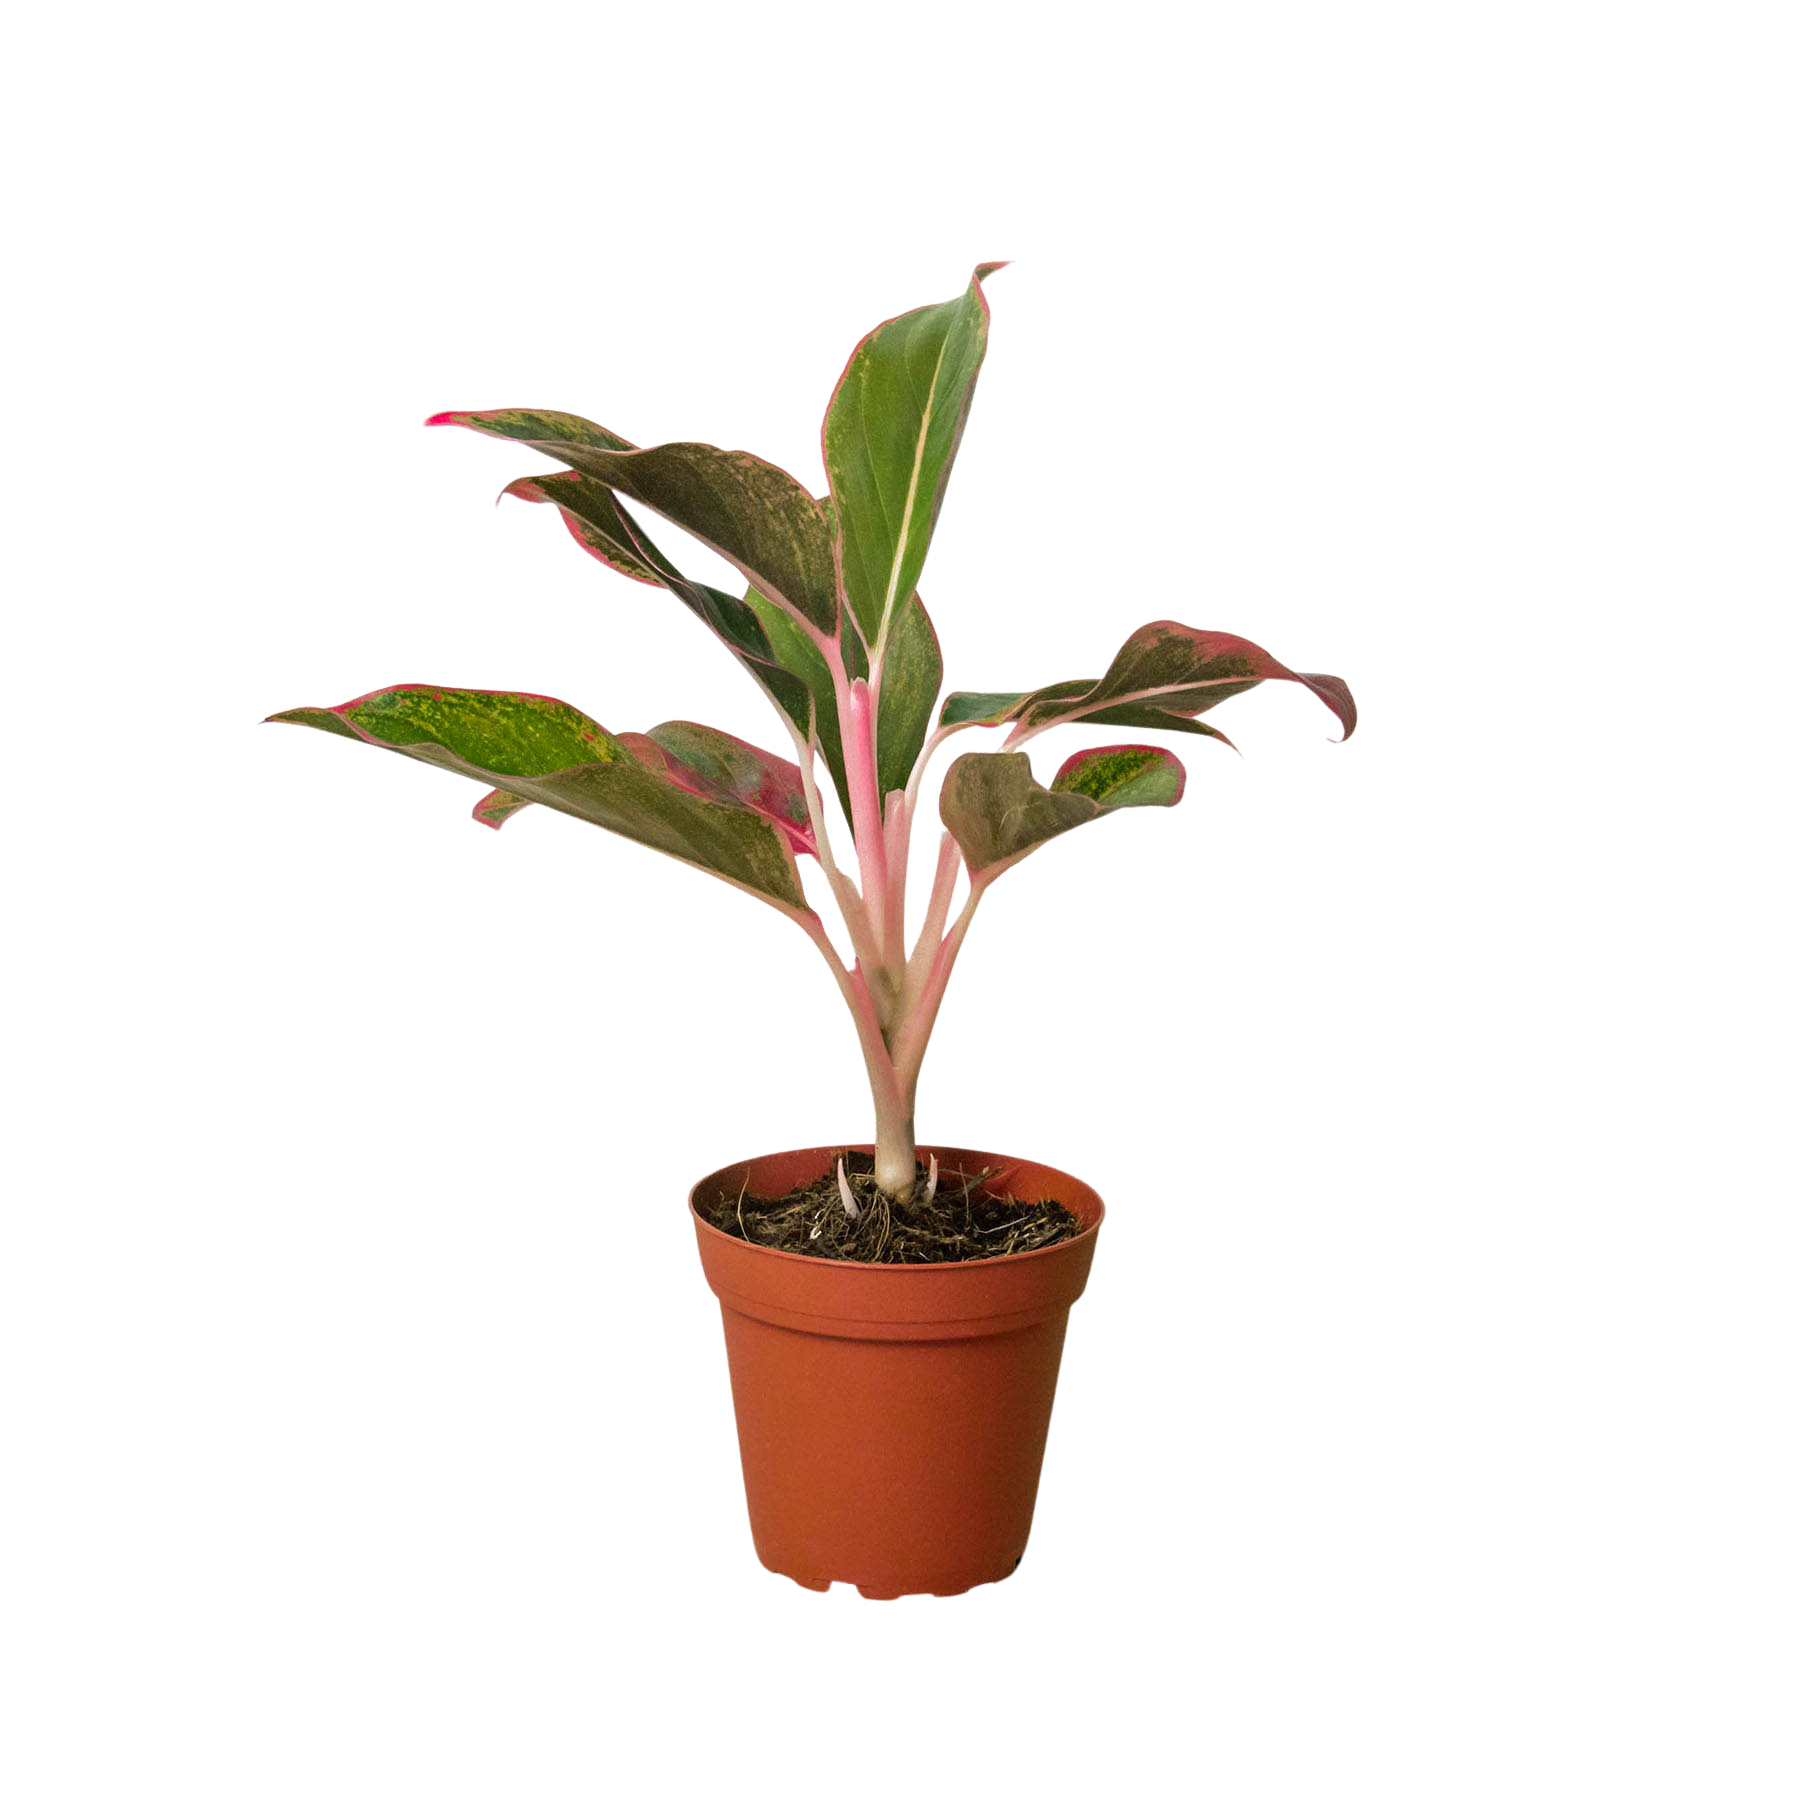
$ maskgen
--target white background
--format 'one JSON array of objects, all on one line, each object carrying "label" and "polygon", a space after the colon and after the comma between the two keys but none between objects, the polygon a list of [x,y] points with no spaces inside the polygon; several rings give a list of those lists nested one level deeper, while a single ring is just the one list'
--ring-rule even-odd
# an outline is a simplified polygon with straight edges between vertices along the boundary
[{"label": "white background", "polygon": [[[757,1795],[1792,1796],[1796,1790],[1795,1218],[1792,1146],[1796,61],[1779,5],[1259,5],[1020,12],[962,5],[42,8],[12,28],[6,349],[13,1163],[1,1256],[0,1784],[20,1800],[446,1800],[728,1791]],[[406,679],[550,691],[622,730],[685,715],[768,740],[764,703],[680,607],[587,561],[542,510],[488,502],[533,456],[418,423],[438,407],[561,406],[647,442],[692,436],[757,450],[819,486],[818,416],[855,337],[999,257],[991,354],[924,585],[957,687],[1008,688],[1096,672],[1130,628],[1159,615],[1236,631],[1353,683],[1365,724],[1348,745],[1305,694],[1263,689],[1221,716],[1245,755],[1184,739],[1188,800],[1057,844],[994,891],[970,940],[925,1074],[921,1136],[1036,1156],[1091,1178],[1112,1209],[1069,1345],[1032,1549],[1016,1579],[949,1602],[812,1595],[759,1569],[745,1527],[719,1327],[682,1208],[692,1178],[741,1154],[862,1134],[868,1112],[848,1021],[802,936],[720,884],[555,815],[480,831],[464,783],[258,719]]]}]

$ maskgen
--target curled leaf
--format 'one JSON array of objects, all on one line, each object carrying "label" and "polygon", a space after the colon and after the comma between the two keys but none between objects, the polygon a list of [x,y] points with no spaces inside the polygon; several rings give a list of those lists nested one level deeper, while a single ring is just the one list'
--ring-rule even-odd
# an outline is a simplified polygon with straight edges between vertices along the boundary
[{"label": "curled leaf", "polygon": [[476,803],[471,814],[475,820],[498,831],[512,816],[533,804],[531,800],[497,787]]},{"label": "curled leaf", "polygon": [[455,425],[530,445],[614,492],[658,512],[733,563],[753,586],[812,630],[826,637],[836,633],[839,615],[833,550],[825,509],[793,476],[753,455],[701,443],[671,443],[642,449],[575,416],[516,409],[437,413],[427,424]]},{"label": "curled leaf", "polygon": [[1058,723],[1089,723],[1189,732],[1222,738],[1223,734],[1196,721],[1196,716],[1268,679],[1292,680],[1320,698],[1342,722],[1346,739],[1355,730],[1356,710],[1348,687],[1339,677],[1291,671],[1260,646],[1231,633],[1201,630],[1163,619],[1133,631],[1100,679],[1064,681],[1024,693],[955,693],[947,697],[939,716],[941,726],[1015,724],[1015,736],[1034,734]]},{"label": "curled leaf", "polygon": [[946,777],[940,801],[941,818],[962,849],[973,881],[983,886],[1048,840],[1110,812],[1133,806],[1174,806],[1182,796],[1186,773],[1174,755],[1153,746],[1111,746],[1078,754],[1062,767],[1049,789],[1038,784],[1024,753],[969,753],[955,760]]}]

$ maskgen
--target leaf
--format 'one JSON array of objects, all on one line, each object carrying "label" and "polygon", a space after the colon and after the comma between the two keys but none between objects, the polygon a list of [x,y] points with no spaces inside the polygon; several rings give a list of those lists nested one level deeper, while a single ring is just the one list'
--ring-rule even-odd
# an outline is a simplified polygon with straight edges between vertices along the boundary
[{"label": "leaf", "polygon": [[1185,787],[1185,767],[1170,753],[1154,746],[1125,745],[1094,748],[1079,752],[1067,759],[1051,782],[1052,792],[1080,794],[1109,809],[1130,806],[1174,806],[1182,797]]},{"label": "leaf", "polygon": [[971,692],[954,692],[945,699],[938,721],[940,727],[959,727],[971,725],[998,725],[1014,717],[1019,704],[1029,696],[1023,692]]},{"label": "leaf", "polygon": [[1112,706],[1084,716],[1078,721],[1085,725],[1121,726],[1137,730],[1164,730],[1210,737],[1236,750],[1236,746],[1223,732],[1203,721],[1148,704]]},{"label": "leaf", "polygon": [[766,818],[781,830],[795,850],[816,856],[817,850],[799,768],[793,763],[713,728],[684,721],[673,721],[651,728],[647,742],[661,757],[665,773],[689,792],[742,805]]},{"label": "leaf", "polygon": [[788,473],[749,454],[700,443],[675,443],[641,449],[574,416],[502,408],[496,411],[439,413],[426,422],[431,425],[450,424],[525,443],[612,490],[663,515],[733,563],[753,586],[819,635],[834,636],[839,622],[831,533],[822,504]]},{"label": "leaf", "polygon": [[833,680],[822,653],[811,637],[783,611],[752,589],[744,597],[765,631],[773,661],[799,685],[797,706],[785,706],[803,737],[812,729],[846,816],[850,810],[849,791]]},{"label": "leaf", "polygon": [[502,497],[513,497],[535,504],[550,504],[557,507],[572,537],[592,556],[631,579],[653,585],[668,586],[673,569],[623,511],[609,488],[570,469],[516,480],[502,490]]},{"label": "leaf", "polygon": [[1037,783],[1024,753],[968,753],[957,759],[947,773],[940,801],[941,818],[965,853],[972,881],[983,886],[1048,840],[1109,812],[1132,806],[1171,806],[1180,801],[1186,773],[1173,754],[1152,746],[1112,746],[1083,752],[1066,762],[1048,790]]},{"label": "leaf", "polygon": [[637,447],[628,440],[578,415],[543,409],[503,409],[479,413],[443,412],[426,420],[428,426],[453,424],[536,446],[552,441],[611,451],[631,450]]},{"label": "leaf", "polygon": [[1194,716],[1271,678],[1298,682],[1322,700],[1343,723],[1345,739],[1355,731],[1356,709],[1347,685],[1338,676],[1297,674],[1254,643],[1230,633],[1204,631],[1166,620],[1147,624],[1131,634],[1099,681],[1066,681],[1018,695],[958,693],[948,696],[940,713],[940,725],[1015,723],[1018,734],[1039,732],[1052,724],[1081,722],[1194,732],[1223,738],[1223,734],[1193,722]]},{"label": "leaf", "polygon": [[[771,699],[805,732],[810,714],[808,685],[785,666],[772,646],[767,621],[750,601],[686,578],[656,547],[605,486],[571,470],[514,481],[501,494],[557,507],[577,541],[599,560],[634,579],[663,587],[677,596],[729,647]],[[768,614],[781,621],[786,631],[811,645],[777,608],[767,607]]]},{"label": "leaf", "polygon": [[595,824],[697,866],[792,913],[808,912],[788,834],[743,804],[699,796],[631,752],[630,747],[577,709],[547,697],[530,694],[403,685],[374,692],[334,708],[298,708],[273,717],[377,745],[495,786],[521,802],[533,801]]},{"label": "leaf", "polygon": [[877,773],[882,796],[906,788],[924,743],[943,677],[943,663],[937,635],[916,592],[895,622],[882,667],[876,729]]},{"label": "leaf", "polygon": [[521,796],[497,787],[476,803],[471,815],[475,820],[498,831],[510,818],[533,803]]},{"label": "leaf", "polygon": [[840,573],[846,604],[865,642],[880,661],[906,601],[916,590],[988,341],[988,307],[980,284],[1000,263],[978,265],[966,290],[953,301],[908,312],[875,328],[854,348],[828,405],[822,435],[824,459],[836,513]]}]

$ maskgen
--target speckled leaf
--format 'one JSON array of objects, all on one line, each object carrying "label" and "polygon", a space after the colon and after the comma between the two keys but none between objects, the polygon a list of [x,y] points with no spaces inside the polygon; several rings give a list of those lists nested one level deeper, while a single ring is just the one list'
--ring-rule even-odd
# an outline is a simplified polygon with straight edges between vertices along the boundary
[{"label": "speckled leaf", "polygon": [[744,598],[764,629],[774,662],[794,679],[799,691],[796,704],[782,703],[804,739],[812,731],[845,813],[849,813],[849,792],[833,681],[824,657],[813,639],[784,612],[751,588]]},{"label": "speckled leaf", "polygon": [[1173,806],[1181,799],[1185,786],[1185,768],[1171,753],[1151,745],[1103,746],[1078,752],[1067,759],[1051,782],[1052,792],[1081,794],[1108,809],[1130,806]]},{"label": "speckled leaf", "polygon": [[547,409],[499,409],[477,413],[440,413],[425,421],[428,425],[457,424],[495,436],[539,447],[550,441],[609,451],[624,451],[638,448],[630,441],[580,416]]},{"label": "speckled leaf", "polygon": [[987,342],[988,308],[980,283],[1001,263],[980,264],[966,290],[954,300],[913,311],[885,322],[862,339],[851,355],[829,403],[822,434],[823,454],[836,511],[841,579],[847,606],[866,643],[883,652],[903,606],[916,588],[962,433]]},{"label": "speckled leaf", "polygon": [[301,708],[274,716],[276,721],[306,725],[383,747],[465,776],[500,786],[506,794],[586,820],[692,864],[791,912],[807,911],[788,835],[747,807],[691,793],[579,710],[545,696],[409,684],[372,693],[330,709]]},{"label": "speckled leaf", "polygon": [[877,720],[877,770],[882,796],[906,788],[927,735],[943,676],[943,663],[936,632],[916,592],[893,625],[883,663]]},{"label": "speckled leaf", "polygon": [[1336,676],[1295,673],[1255,643],[1230,633],[1201,630],[1163,619],[1141,627],[1127,639],[1100,680],[1084,688],[1065,683],[1026,696],[1013,715],[1023,730],[1038,730],[1051,723],[1083,721],[1145,724],[1143,712],[1119,710],[1146,708],[1190,718],[1270,678],[1298,682],[1323,701],[1341,721],[1347,738],[1355,729],[1356,711],[1347,685]]},{"label": "speckled leaf", "polygon": [[774,702],[805,733],[811,712],[811,683],[789,666],[772,642],[771,621],[778,622],[784,637],[798,641],[823,671],[824,663],[802,630],[770,603],[753,604],[753,597],[740,598],[683,576],[604,485],[572,470],[511,482],[502,494],[557,507],[576,540],[597,559],[639,581],[663,587],[674,594],[722,640]]},{"label": "speckled leaf", "polygon": [[579,435],[530,435],[540,423],[567,416],[505,409],[496,411],[440,413],[426,423],[460,426],[528,444],[610,489],[663,515],[733,563],[753,586],[816,632],[835,635],[838,619],[834,559],[826,512],[816,498],[784,471],[745,452],[724,450],[703,443],[674,443],[638,449],[582,420]]},{"label": "speckled leaf", "polygon": [[606,486],[570,469],[517,479],[502,490],[502,496],[555,506],[575,541],[597,560],[639,582],[666,587],[674,569],[629,517]]},{"label": "speckled leaf", "polygon": [[800,772],[795,764],[716,729],[686,721],[672,721],[652,728],[646,736],[670,778],[690,792],[746,807],[775,823],[798,852],[817,855]]},{"label": "speckled leaf", "polygon": [[1045,842],[1084,823],[1129,806],[1171,806],[1180,799],[1186,775],[1171,753],[1149,746],[1114,746],[1081,753],[1066,763],[1048,790],[1035,781],[1028,758],[1022,753],[970,753],[955,760],[947,775],[939,804],[943,821],[963,850],[973,881],[983,886]]},{"label": "speckled leaf", "polygon": [[473,809],[472,816],[476,821],[497,830],[517,813],[533,804],[530,800],[504,789],[496,788],[479,800]]}]

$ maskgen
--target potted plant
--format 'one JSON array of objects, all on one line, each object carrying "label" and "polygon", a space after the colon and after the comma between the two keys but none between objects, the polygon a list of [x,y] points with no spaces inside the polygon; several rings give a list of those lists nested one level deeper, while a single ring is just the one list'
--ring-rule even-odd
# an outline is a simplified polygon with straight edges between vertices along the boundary
[{"label": "potted plant", "polygon": [[[771,702],[792,746],[792,761],[711,727],[680,721],[616,735],[571,705],[539,695],[407,684],[274,718],[398,752],[484,783],[473,817],[494,829],[533,804],[597,824],[704,870],[778,911],[812,939],[851,1015],[874,1099],[873,1141],[755,1157],[703,1178],[688,1197],[704,1270],[722,1305],[753,1536],[764,1564],[815,1589],[846,1579],[871,1596],[957,1591],[1010,1574],[1025,1549],[1069,1307],[1084,1287],[1103,1210],[1092,1188],[1058,1171],[1010,1156],[914,1143],[914,1093],[947,983],[983,898],[998,879],[1051,839],[1125,808],[1177,804],[1186,773],[1168,749],[1135,741],[1076,751],[1042,785],[1025,747],[1052,728],[1073,723],[1228,740],[1200,715],[1268,678],[1299,682],[1354,730],[1350,690],[1335,676],[1296,674],[1249,640],[1161,619],[1131,632],[1102,675],[1012,692],[954,692],[939,706],[942,658],[917,587],[986,348],[985,263],[958,297],[882,323],[855,347],[827,407],[822,434],[826,496],[751,454],[687,442],[643,448],[577,415],[524,409],[442,413],[429,420],[519,442],[564,466],[515,480],[504,493],[556,508],[583,549],[627,578],[667,590],[721,640]],[[999,749],[960,754],[946,771],[938,805],[943,827],[921,924],[908,932],[907,875],[924,774],[938,749],[961,732],[1007,728]],[[741,595],[689,580],[652,540],[637,509],[659,515],[716,551],[745,578]],[[801,865],[810,860],[842,923],[841,950],[807,895]],[[826,788],[848,824],[849,855],[834,852]]]}]

